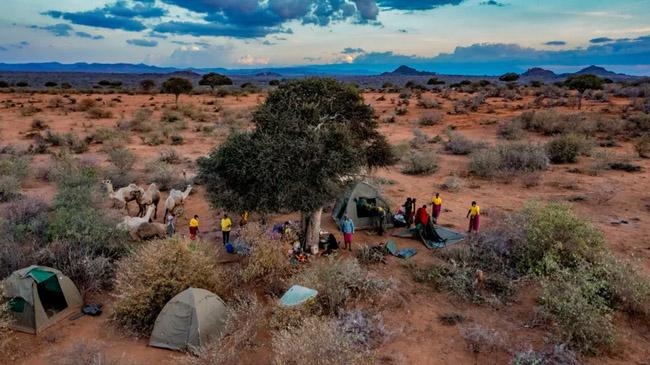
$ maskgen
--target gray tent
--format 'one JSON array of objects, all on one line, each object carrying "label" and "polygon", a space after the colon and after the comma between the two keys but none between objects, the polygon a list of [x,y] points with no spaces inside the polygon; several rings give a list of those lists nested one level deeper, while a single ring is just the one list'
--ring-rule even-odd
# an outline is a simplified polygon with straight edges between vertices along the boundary
[{"label": "gray tent", "polygon": [[216,295],[206,290],[197,288],[188,288],[171,299],[163,308],[156,320],[149,344],[153,346],[175,350],[192,350],[206,344],[220,335],[225,326],[227,315],[227,310],[223,301]]},{"label": "gray tent", "polygon": [[13,321],[12,328],[21,331],[36,334],[80,309],[83,303],[82,297],[73,282],[59,271],[48,267],[34,265],[14,272],[3,283],[6,297],[10,298],[9,306]]},{"label": "gray tent", "polygon": [[373,227],[373,216],[372,212],[365,208],[363,203],[379,206],[383,208],[385,212],[385,226],[389,228],[392,224],[391,219],[392,215],[389,202],[381,196],[377,188],[365,182],[358,182],[349,189],[346,192],[336,203],[332,211],[332,219],[338,224],[345,213],[355,224],[356,229],[367,229]]}]

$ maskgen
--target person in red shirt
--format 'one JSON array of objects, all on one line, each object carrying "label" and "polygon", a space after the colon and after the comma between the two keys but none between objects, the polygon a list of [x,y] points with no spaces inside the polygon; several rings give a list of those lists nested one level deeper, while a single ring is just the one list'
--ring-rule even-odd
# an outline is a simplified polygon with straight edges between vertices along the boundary
[{"label": "person in red shirt", "polygon": [[426,226],[429,220],[429,215],[427,211],[427,207],[428,206],[424,205],[422,207],[418,208],[418,209],[415,215],[415,224],[421,224],[422,226]]}]

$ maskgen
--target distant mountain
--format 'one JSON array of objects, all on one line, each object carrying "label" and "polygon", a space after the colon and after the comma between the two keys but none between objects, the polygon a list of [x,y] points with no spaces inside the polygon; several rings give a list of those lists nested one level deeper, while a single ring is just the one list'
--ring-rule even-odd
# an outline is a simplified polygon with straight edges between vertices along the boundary
[{"label": "distant mountain", "polygon": [[532,67],[534,68],[529,68],[528,70],[521,74],[521,77],[527,77],[544,79],[555,78],[558,76],[552,71],[548,70],[538,67]]},{"label": "distant mountain", "polygon": [[57,62],[48,62],[44,63],[36,63],[14,64],[0,63],[0,71],[25,72],[77,72],[100,73],[143,73],[164,74],[177,71],[181,71],[181,69],[169,67],[160,67],[141,64],[115,63],[117,64],[91,63],[87,63],[83,62],[71,64],[64,64]]},{"label": "distant mountain", "polygon": [[616,73],[599,66],[591,65],[574,73],[574,75],[589,74],[595,75],[601,77],[613,77],[628,76],[628,75]]},{"label": "distant mountain", "polygon": [[277,78],[282,77],[282,75],[278,73],[269,71],[265,71],[263,72],[259,72],[254,74],[254,76],[259,77],[273,77]]},{"label": "distant mountain", "polygon": [[402,65],[391,72],[385,72],[380,75],[385,76],[427,76],[436,75],[436,73],[434,72],[423,71],[419,71],[413,68],[403,65]]}]

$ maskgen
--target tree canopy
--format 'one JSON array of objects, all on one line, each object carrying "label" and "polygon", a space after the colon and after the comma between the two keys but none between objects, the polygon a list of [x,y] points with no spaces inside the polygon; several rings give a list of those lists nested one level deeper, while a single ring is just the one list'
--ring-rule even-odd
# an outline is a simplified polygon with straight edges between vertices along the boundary
[{"label": "tree canopy", "polygon": [[150,79],[143,79],[145,80],[141,80],[139,84],[142,90],[143,90],[146,92],[148,92],[155,87],[156,84],[154,80]]},{"label": "tree canopy", "polygon": [[510,72],[511,73],[506,73],[500,76],[499,79],[500,81],[509,82],[513,82],[518,80],[520,76],[516,73]]},{"label": "tree canopy", "polygon": [[225,85],[232,85],[233,83],[231,79],[226,76],[216,73],[212,72],[207,74],[204,74],[198,84],[204,86],[209,86],[213,91],[216,86]]},{"label": "tree canopy", "polygon": [[605,82],[605,80],[595,75],[591,74],[581,74],[577,75],[571,76],[565,80],[564,85],[569,88],[578,91],[578,109],[582,108],[581,107],[581,102],[583,94],[586,90],[597,90],[602,89],[602,87]]},{"label": "tree canopy", "polygon": [[177,77],[169,77],[161,86],[161,92],[164,93],[175,94],[175,102],[178,103],[178,99],[180,94],[184,93],[188,93],[192,91],[193,87],[192,82],[188,79]]},{"label": "tree canopy", "polygon": [[211,204],[233,211],[252,210],[263,212],[296,211],[307,213],[318,210],[337,196],[343,187],[341,177],[357,174],[365,166],[372,168],[386,165],[392,162],[390,147],[384,137],[378,132],[372,109],[365,104],[357,89],[332,79],[312,78],[282,83],[253,114],[254,130],[232,135],[208,157],[199,160],[200,177],[206,184]]}]

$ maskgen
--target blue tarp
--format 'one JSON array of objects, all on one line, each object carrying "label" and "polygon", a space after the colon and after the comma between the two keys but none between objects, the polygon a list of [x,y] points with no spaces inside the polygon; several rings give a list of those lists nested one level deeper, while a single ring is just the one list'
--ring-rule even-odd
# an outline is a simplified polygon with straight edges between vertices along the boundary
[{"label": "blue tarp", "polygon": [[408,258],[414,256],[417,252],[418,251],[414,248],[406,248],[399,250],[398,249],[396,243],[393,241],[388,241],[385,246],[388,252],[392,255],[401,258]]},{"label": "blue tarp", "polygon": [[298,285],[294,285],[280,298],[280,302],[282,306],[290,307],[297,306],[303,304],[316,296],[319,293],[315,290]]}]

